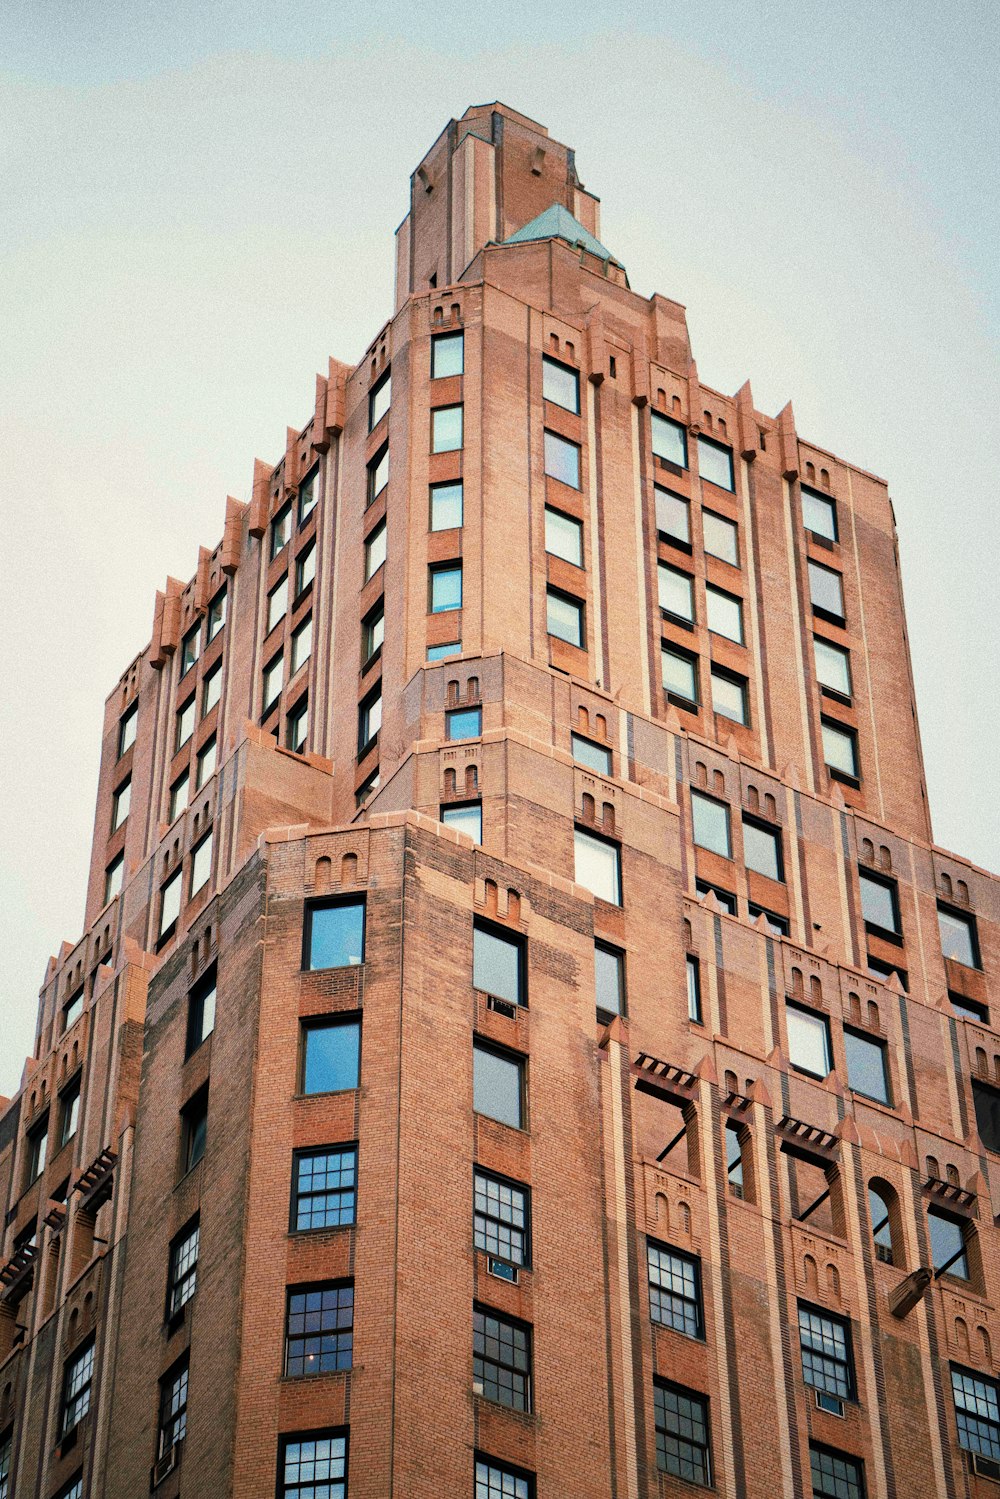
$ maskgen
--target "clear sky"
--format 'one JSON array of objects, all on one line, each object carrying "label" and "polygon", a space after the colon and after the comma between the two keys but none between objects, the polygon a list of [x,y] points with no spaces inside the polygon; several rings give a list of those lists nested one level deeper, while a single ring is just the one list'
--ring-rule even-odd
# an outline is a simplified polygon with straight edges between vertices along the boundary
[{"label": "clear sky", "polygon": [[640,10],[583,0],[448,7],[380,0],[348,8],[307,0],[246,4],[185,0],[23,0],[0,13],[0,492],[5,520],[0,560],[7,685],[0,707],[0,905],[5,952],[0,990],[0,1093],[17,1086],[48,956],[81,931],[104,697],[150,633],[154,593],[168,574],[190,577],[201,545],[219,540],[226,493],[248,499],[254,456],[280,458],[286,425],[305,422],[329,354],[354,362],[391,311],[393,232],[406,210],[408,176],[448,119],[472,104],[500,98],[575,148],[581,180],[602,198],[602,239],[628,269],[633,288],[684,302],[702,380],[731,393],[749,376],[758,408],[774,413],[791,397],[803,436],[888,479],[897,517],[922,734],[937,841],[991,868],[1000,867],[997,409],[998,10],[987,0],[886,0],[654,3]]}]

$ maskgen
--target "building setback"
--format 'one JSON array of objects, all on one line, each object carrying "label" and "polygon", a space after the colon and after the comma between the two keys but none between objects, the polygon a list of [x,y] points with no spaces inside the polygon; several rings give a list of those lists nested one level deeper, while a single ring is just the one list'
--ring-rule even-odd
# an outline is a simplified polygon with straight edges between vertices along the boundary
[{"label": "building setback", "polygon": [[450,122],[411,178],[409,211],[396,234],[396,310],[355,369],[331,360],[304,428],[290,428],[279,463],[256,462],[250,503],[227,499],[221,542],[157,595],[151,637],[107,699],[84,935],[49,961],[23,1084],[0,1118],[0,1499],[459,1499],[673,1499],[702,1485],[729,1499],[982,1499],[1000,1494],[1000,1264],[992,1203],[1000,1188],[1000,900],[996,878],[932,843],[892,515],[885,483],[799,438],[790,404],[775,417],[700,384],[680,304],[632,292],[568,150],[523,115],[493,103]]}]

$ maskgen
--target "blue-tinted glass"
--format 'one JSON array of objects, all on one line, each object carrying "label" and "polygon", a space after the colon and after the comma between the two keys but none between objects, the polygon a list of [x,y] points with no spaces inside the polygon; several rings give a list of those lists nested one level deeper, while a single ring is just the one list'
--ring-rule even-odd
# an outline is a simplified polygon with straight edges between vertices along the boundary
[{"label": "blue-tinted glass", "polygon": [[462,607],[462,569],[460,565],[452,567],[435,569],[431,574],[431,612],[442,612]]},{"label": "blue-tinted glass", "polygon": [[303,1093],[311,1094],[352,1089],[358,1086],[361,1024],[357,1019],[307,1027],[305,1031],[305,1057],[303,1079]]},{"label": "blue-tinted glass", "polygon": [[435,336],[432,341],[432,366],[431,377],[435,379],[461,375],[464,371],[464,334],[460,331]]},{"label": "blue-tinted glass", "polygon": [[553,432],[547,430],[544,435],[544,465],[546,474],[576,489],[580,489],[580,449],[577,445]]},{"label": "blue-tinted glass", "polygon": [[330,906],[313,907],[310,914],[308,968],[313,969],[333,968],[358,964],[363,961],[364,947],[365,902],[361,899]]},{"label": "blue-tinted glass", "polygon": [[449,656],[461,653],[461,641],[456,641],[428,647],[426,660],[433,661],[443,659]]},{"label": "blue-tinted glass", "polygon": [[447,733],[446,737],[450,740],[455,740],[479,736],[481,732],[481,708],[476,708],[461,710],[453,710],[446,715],[447,723]]}]

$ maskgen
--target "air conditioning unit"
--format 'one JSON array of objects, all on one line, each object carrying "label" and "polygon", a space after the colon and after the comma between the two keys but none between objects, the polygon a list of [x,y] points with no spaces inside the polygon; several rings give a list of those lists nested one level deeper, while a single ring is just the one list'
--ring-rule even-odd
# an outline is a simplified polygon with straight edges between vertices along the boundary
[{"label": "air conditioning unit", "polygon": [[179,1459],[180,1451],[180,1444],[175,1443],[161,1456],[152,1469],[150,1487],[152,1492],[174,1469]]},{"label": "air conditioning unit", "polygon": [[487,1008],[507,1018],[512,1019],[516,1018],[516,1013],[517,1005],[493,995],[487,995]]},{"label": "air conditioning unit", "polygon": [[838,1417],[844,1417],[844,1405],[842,1399],[819,1390],[815,1390],[815,1401],[817,1408]]},{"label": "air conditioning unit", "polygon": [[968,1453],[970,1471],[978,1476],[1000,1483],[1000,1461],[993,1459],[987,1458],[979,1453]]}]

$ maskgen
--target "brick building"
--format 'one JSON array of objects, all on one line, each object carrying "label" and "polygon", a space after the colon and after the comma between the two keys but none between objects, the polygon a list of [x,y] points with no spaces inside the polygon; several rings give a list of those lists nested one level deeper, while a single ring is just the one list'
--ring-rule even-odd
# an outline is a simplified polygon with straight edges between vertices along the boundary
[{"label": "brick building", "polygon": [[227,499],[221,542],[156,597],[152,636],[108,696],[84,932],[49,961],[24,1082],[0,1120],[0,1499],[272,1499],[672,1499],[702,1485],[732,1499],[966,1499],[1000,1495],[1000,1270],[992,1194],[1000,1191],[1000,894],[994,877],[933,845],[913,695],[893,514],[885,483],[801,439],[789,405],[775,417],[699,383],[681,305],[633,293],[567,148],[498,103],[451,121],[411,178],[410,210],[397,232],[396,310],[355,369],[331,360],[304,428],[289,428],[279,463],[256,462],[250,503]]}]

